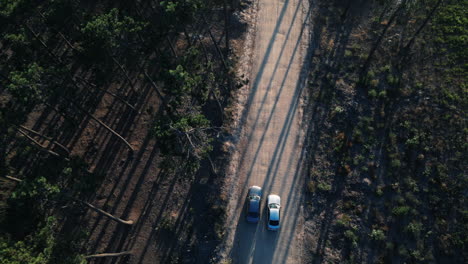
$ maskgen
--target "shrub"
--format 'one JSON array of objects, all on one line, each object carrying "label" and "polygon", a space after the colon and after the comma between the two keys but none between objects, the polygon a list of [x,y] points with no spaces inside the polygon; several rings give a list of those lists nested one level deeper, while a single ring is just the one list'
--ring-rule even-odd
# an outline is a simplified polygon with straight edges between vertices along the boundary
[{"label": "shrub", "polygon": [[394,86],[392,85],[396,85],[398,82],[399,81],[397,77],[392,74],[388,74],[386,79],[387,79],[388,84]]},{"label": "shrub", "polygon": [[393,251],[395,246],[393,242],[387,242],[385,246],[385,248],[389,251]]},{"label": "shrub", "polygon": [[400,245],[398,249],[398,254],[403,257],[409,257],[409,252],[404,245]]},{"label": "shrub", "polygon": [[332,187],[331,185],[323,182],[320,182],[317,186],[317,188],[321,191],[330,191]]},{"label": "shrub", "polygon": [[164,214],[158,226],[158,228],[168,231],[174,231],[175,227],[175,222],[168,214]]},{"label": "shrub", "polygon": [[344,112],[344,108],[340,106],[336,106],[334,110],[335,113],[343,113]]},{"label": "shrub", "polygon": [[383,99],[384,98],[387,96],[387,92],[384,90],[382,91],[380,91],[378,95],[378,97]]},{"label": "shrub", "polygon": [[390,65],[386,65],[380,68],[381,73],[382,72],[386,72],[386,73],[390,72],[391,66]]},{"label": "shrub", "polygon": [[337,218],[336,225],[340,227],[345,227],[349,226],[351,219],[348,215],[344,214],[338,219]]},{"label": "shrub", "polygon": [[368,95],[370,98],[374,98],[378,95],[377,94],[376,90],[372,89],[368,91]]},{"label": "shrub", "polygon": [[414,137],[408,139],[405,143],[408,147],[415,146],[419,144],[420,142],[420,137],[417,133]]},{"label": "shrub", "polygon": [[415,238],[417,238],[420,234],[422,230],[422,223],[416,222],[412,222],[406,226],[405,231],[410,234]]},{"label": "shrub", "polygon": [[350,242],[351,242],[352,247],[355,248],[358,246],[358,237],[355,233],[356,229],[354,228],[351,230],[346,230],[344,234],[346,239]]},{"label": "shrub", "polygon": [[410,253],[411,257],[413,257],[415,259],[419,261],[423,261],[424,260],[424,256],[422,254],[419,250],[412,250]]},{"label": "shrub", "polygon": [[353,132],[353,140],[359,143],[363,142],[362,141],[362,134],[361,130],[357,129],[356,128]]},{"label": "shrub", "polygon": [[401,163],[400,160],[396,159],[392,159],[391,162],[391,164],[390,164],[392,168],[399,168],[401,167]]},{"label": "shrub", "polygon": [[[221,264],[232,264],[232,259],[223,259],[218,263]],[[213,260],[212,259],[211,263],[216,263],[216,261],[214,257]]]},{"label": "shrub", "polygon": [[349,210],[355,208],[356,206],[355,202],[351,200],[349,200],[343,203],[343,208],[347,210]]},{"label": "shrub", "polygon": [[378,186],[376,191],[376,195],[380,197],[383,195],[383,188],[380,186]]},{"label": "shrub", "polygon": [[373,229],[370,235],[370,237],[372,240],[379,241],[383,241],[387,238],[386,237],[384,233],[383,230],[377,229]]},{"label": "shrub", "polygon": [[411,208],[412,207],[406,206],[399,206],[392,209],[392,214],[394,214],[396,216],[401,216],[406,215],[410,212]]},{"label": "shrub", "polygon": [[378,86],[379,82],[379,80],[375,79],[374,79],[370,81],[370,86],[375,88],[376,87]]}]

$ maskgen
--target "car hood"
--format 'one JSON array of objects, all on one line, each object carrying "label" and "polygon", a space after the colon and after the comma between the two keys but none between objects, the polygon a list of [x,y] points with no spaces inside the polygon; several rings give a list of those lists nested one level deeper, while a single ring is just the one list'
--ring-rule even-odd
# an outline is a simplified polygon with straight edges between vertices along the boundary
[{"label": "car hood", "polygon": [[252,196],[258,195],[257,196],[261,197],[261,192],[262,192],[260,187],[256,186],[252,186],[249,190],[249,194],[247,195]]},{"label": "car hood", "polygon": [[280,205],[280,197],[277,195],[269,195],[268,198],[268,204],[276,203],[276,204]]}]

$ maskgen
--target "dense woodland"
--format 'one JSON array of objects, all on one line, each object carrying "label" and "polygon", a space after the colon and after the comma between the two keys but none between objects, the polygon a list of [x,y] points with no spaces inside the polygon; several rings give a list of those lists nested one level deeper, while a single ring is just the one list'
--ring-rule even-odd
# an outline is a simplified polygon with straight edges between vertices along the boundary
[{"label": "dense woodland", "polygon": [[307,140],[310,154],[306,227],[312,263],[465,263],[467,258],[468,211],[466,197],[468,188],[467,167],[467,82],[468,0],[416,0],[338,1],[311,1],[317,8],[312,7],[310,91],[311,95],[310,116],[312,121]]},{"label": "dense woodland", "polygon": [[[203,200],[199,209],[191,204],[180,206],[193,193],[192,184],[200,167],[214,174],[216,160],[208,155],[215,145],[213,139],[223,135],[224,113],[231,92],[238,85],[231,72],[229,16],[238,6],[237,1],[206,0],[156,1],[4,0],[0,4],[0,263],[18,264],[45,263],[104,263],[106,258],[95,259],[94,253],[123,253],[113,260],[123,264],[130,258],[139,232],[151,234],[148,240],[169,246],[155,251],[142,243],[134,247],[155,252],[161,263],[178,263],[182,246],[190,248],[196,241],[196,229],[192,227],[191,216],[203,210],[208,218],[199,217],[199,221],[204,221],[204,237],[209,237],[222,219],[222,205]],[[184,208],[183,217],[171,211],[171,201],[174,208]],[[135,211],[141,214],[138,222],[133,215]],[[151,212],[152,207],[159,208],[159,213]],[[211,189],[204,193],[209,197]],[[138,165],[144,158],[146,163]]]}]

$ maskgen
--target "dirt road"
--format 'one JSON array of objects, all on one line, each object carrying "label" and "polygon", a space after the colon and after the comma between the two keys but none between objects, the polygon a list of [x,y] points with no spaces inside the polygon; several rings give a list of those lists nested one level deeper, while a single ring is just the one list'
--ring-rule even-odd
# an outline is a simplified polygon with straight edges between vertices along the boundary
[{"label": "dirt road", "polygon": [[[302,164],[304,135],[304,127],[301,123],[302,115],[302,107],[301,98],[304,88],[306,65],[308,36],[307,23],[309,16],[307,1],[293,0],[258,0],[252,60],[251,84],[248,94],[245,99],[242,117],[243,121],[238,150],[233,159],[234,177],[228,208],[226,249],[225,257],[232,259],[234,263],[300,263],[302,252],[303,219],[302,214],[303,180]],[[263,187],[262,218],[259,224],[246,224],[245,219],[245,199],[248,188],[251,184]],[[281,227],[279,232],[266,231],[265,197],[270,193],[279,194],[282,200]]]}]

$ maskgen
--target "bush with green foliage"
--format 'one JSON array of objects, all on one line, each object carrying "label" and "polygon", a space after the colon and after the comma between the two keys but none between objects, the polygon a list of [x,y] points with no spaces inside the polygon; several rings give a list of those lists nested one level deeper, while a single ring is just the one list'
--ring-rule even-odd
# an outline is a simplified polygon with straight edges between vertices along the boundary
[{"label": "bush with green foliage", "polygon": [[370,238],[375,241],[384,241],[386,238],[386,236],[383,230],[377,229],[373,229],[370,234]]},{"label": "bush with green foliage", "polygon": [[[57,263],[57,258],[53,262],[54,256],[54,249],[60,241],[57,240],[57,234],[54,232],[58,221],[53,217],[48,217],[42,225],[38,227],[37,232],[29,235],[24,240],[16,241],[10,238],[0,236],[0,264],[44,264]],[[59,259],[60,263],[65,264],[83,264],[87,263],[83,256],[75,253],[65,259]]]}]

